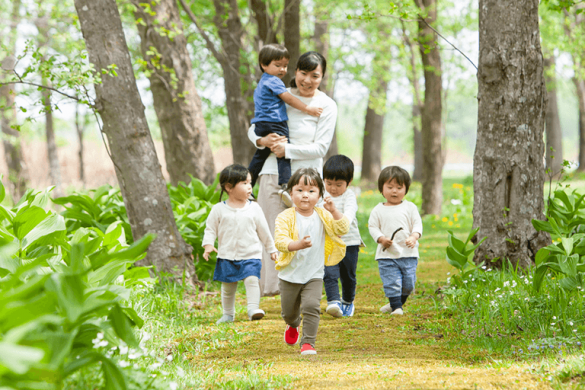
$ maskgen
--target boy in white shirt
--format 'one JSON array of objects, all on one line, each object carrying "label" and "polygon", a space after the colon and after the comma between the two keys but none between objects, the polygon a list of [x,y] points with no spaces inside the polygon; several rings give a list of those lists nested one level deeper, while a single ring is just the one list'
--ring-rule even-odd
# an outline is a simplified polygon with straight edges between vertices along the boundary
[{"label": "boy in white shirt", "polygon": [[[347,189],[353,179],[354,165],[351,159],[343,155],[335,155],[326,161],[323,167],[323,173],[325,188],[338,210],[346,216],[350,223],[350,231],[340,238],[346,243],[346,254],[342,261],[334,266],[325,266],[324,283],[328,304],[326,312],[334,317],[353,316],[355,308],[353,304],[356,292],[356,273],[359,249],[363,245],[359,231],[357,217],[358,204],[354,192]],[[339,291],[339,280],[341,280],[342,292],[341,298]]]},{"label": "boy in white shirt", "polygon": [[415,204],[403,199],[407,193],[411,182],[408,172],[396,165],[384,168],[378,178],[378,188],[387,202],[378,204],[372,211],[369,219],[368,226],[371,236],[378,245],[376,256],[385,294],[390,303],[382,307],[379,311],[389,312],[393,315],[403,315],[402,306],[414,290],[416,279],[416,270],[418,262],[418,241],[422,235],[422,220]]}]

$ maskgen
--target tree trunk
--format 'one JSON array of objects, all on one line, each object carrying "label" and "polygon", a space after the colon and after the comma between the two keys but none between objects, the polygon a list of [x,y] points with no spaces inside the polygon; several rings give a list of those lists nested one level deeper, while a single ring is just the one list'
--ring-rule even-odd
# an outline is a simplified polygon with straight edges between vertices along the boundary
[{"label": "tree trunk", "polygon": [[250,0],[250,6],[258,27],[258,45],[260,49],[264,45],[274,43],[278,43],[276,36],[276,30],[274,24],[274,19],[267,11],[267,0]]},{"label": "tree trunk", "polygon": [[185,243],[176,226],[166,185],[156,153],[136,83],[120,17],[115,0],[75,0],[75,4],[90,60],[98,73],[112,64],[117,64],[117,77],[101,74],[102,84],[95,84],[97,108],[103,122],[103,130],[107,136],[109,146],[135,240],[149,233],[154,233],[158,236],[150,245],[147,256],[140,264],[154,264],[157,271],[172,274],[179,280],[184,272],[188,281],[197,282],[190,246]]},{"label": "tree trunk", "polygon": [[536,251],[551,241],[547,233],[536,232],[530,221],[543,218],[544,150],[543,140],[546,91],[540,42],[538,11],[538,0],[517,0],[513,5],[496,0],[479,0],[479,40],[480,48],[478,78],[478,130],[474,161],[474,192],[473,225],[480,228],[474,239],[474,243],[486,236],[487,240],[475,251],[474,262],[497,261],[493,265],[497,266],[507,259],[523,268],[532,264]]},{"label": "tree trunk", "polygon": [[[209,184],[215,179],[215,170],[213,156],[209,142],[200,99],[196,89],[192,73],[192,66],[176,0],[132,0],[137,10],[134,14],[137,21],[142,20],[137,26],[141,39],[141,49],[144,60],[148,62],[149,77],[153,98],[154,106],[160,126],[165,153],[166,167],[173,185],[177,185],[179,181],[190,182],[190,174]],[[145,12],[145,6],[149,8],[149,12]],[[152,46],[157,50],[153,53]]]},{"label": "tree trunk", "polygon": [[[376,89],[371,91],[368,101],[368,107],[366,112],[363,143],[362,165],[361,176],[362,180],[365,180],[376,183],[382,167],[382,152],[383,130],[385,115],[385,106],[387,91],[387,81],[381,79]],[[380,75],[374,73],[374,78],[380,78]],[[384,107],[380,108],[381,103],[384,102]]]},{"label": "tree trunk", "polygon": [[79,179],[82,183],[83,187],[85,187],[84,161],[84,152],[83,139],[85,128],[85,120],[82,126],[80,122],[79,115],[79,104],[76,104],[75,119],[76,131],[78,136],[79,146],[79,153],[78,151],[79,159]]},{"label": "tree trunk", "polygon": [[550,57],[544,59],[545,75],[545,82],[547,89],[548,104],[545,115],[546,133],[546,168],[550,170],[550,174],[557,176],[561,171],[563,159],[562,144],[562,132],[558,108],[555,69],[555,58],[552,54]]},{"label": "tree trunk", "polygon": [[[28,172],[25,165],[22,150],[20,138],[20,132],[12,128],[17,118],[16,113],[15,100],[16,92],[13,84],[11,84],[0,87],[0,106],[5,107],[0,110],[0,127],[3,134],[3,142],[5,157],[8,169],[8,187],[14,202],[17,202],[26,190],[26,184],[28,180]],[[17,27],[20,21],[20,0],[13,0],[12,5],[10,32],[7,38],[6,46],[12,52],[6,57],[1,59],[0,63],[4,71],[8,71],[14,68],[16,61],[15,55],[16,51],[17,31]]]},{"label": "tree trunk", "polygon": [[[54,197],[59,197],[63,196],[62,188],[60,167],[54,130],[53,112],[51,99],[52,95],[50,89],[42,88],[41,93],[43,98],[43,102],[45,114],[45,127],[47,147],[47,154],[49,165],[49,173],[51,184],[55,186],[53,193]],[[50,86],[50,82],[47,80],[43,80],[43,85]]]},{"label": "tree trunk", "polygon": [[417,5],[423,13],[427,13],[426,24],[423,20],[418,21],[420,49],[422,61],[424,67],[425,89],[424,104],[421,117],[421,127],[423,158],[422,193],[422,214],[433,214],[437,215],[441,214],[442,196],[442,176],[443,158],[441,141],[442,107],[442,79],[441,62],[436,33],[429,26],[437,20],[437,7],[436,0],[416,0]]},{"label": "tree trunk", "polygon": [[573,80],[576,87],[576,92],[578,100],[579,122],[579,165],[577,170],[581,172],[585,171],[585,80],[574,78]]},{"label": "tree trunk", "polygon": [[287,48],[290,55],[290,60],[287,75],[282,79],[286,86],[290,86],[290,82],[295,74],[297,62],[300,56],[300,6],[301,0],[284,0],[284,46]]}]

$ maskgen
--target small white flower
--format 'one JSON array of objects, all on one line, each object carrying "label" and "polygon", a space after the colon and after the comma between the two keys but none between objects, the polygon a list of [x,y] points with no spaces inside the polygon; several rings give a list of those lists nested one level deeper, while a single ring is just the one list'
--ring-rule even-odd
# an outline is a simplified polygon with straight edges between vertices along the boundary
[{"label": "small white flower", "polygon": [[120,360],[118,363],[120,367],[125,368],[123,367],[127,367],[131,364],[130,363],[124,360]]},{"label": "small white flower", "polygon": [[95,348],[104,347],[105,347],[109,344],[108,341],[104,340],[101,341],[94,345]]},{"label": "small white flower", "polygon": [[167,361],[172,361],[173,359],[173,355],[171,354],[169,354],[166,358]]},{"label": "small white flower", "polygon": [[126,345],[121,345],[120,347],[119,345],[120,354],[124,355],[128,353],[128,346]]},{"label": "small white flower", "polygon": [[485,270],[487,267],[485,265],[481,267],[481,268]]},{"label": "small white flower", "polygon": [[463,281],[465,285],[466,284],[469,282],[466,280]]},{"label": "small white flower", "polygon": [[503,285],[505,287],[509,286],[510,284],[510,282],[509,281],[505,281]]},{"label": "small white flower", "polygon": [[529,298],[526,298],[523,300],[528,301],[529,301]]},{"label": "small white flower", "polygon": [[447,272],[447,275],[450,275],[450,272]]},{"label": "small white flower", "polygon": [[462,201],[458,199],[451,199],[451,204],[454,205],[461,205],[462,203]]},{"label": "small white flower", "polygon": [[572,326],[573,326],[573,322],[569,322],[569,325]]},{"label": "small white flower", "polygon": [[498,292],[500,289],[501,288],[496,288],[494,292]]},{"label": "small white flower", "polygon": [[552,324],[551,322],[551,326],[554,326],[555,325],[554,321]]},{"label": "small white flower", "polygon": [[169,385],[170,390],[177,390],[178,386],[179,385],[175,382],[170,382]]},{"label": "small white flower", "polygon": [[184,377],[185,375],[185,371],[180,367],[177,368],[177,373],[180,377]]},{"label": "small white flower", "polygon": [[558,318],[555,316],[553,316],[553,320],[556,320]]},{"label": "small white flower", "polygon": [[488,272],[492,271],[492,269],[490,268],[488,268],[487,271]]},{"label": "small white flower", "polygon": [[476,297],[479,298],[480,298],[480,295],[478,293]]},{"label": "small white flower", "polygon": [[574,331],[576,334],[577,330],[578,329],[573,329],[573,333]]}]

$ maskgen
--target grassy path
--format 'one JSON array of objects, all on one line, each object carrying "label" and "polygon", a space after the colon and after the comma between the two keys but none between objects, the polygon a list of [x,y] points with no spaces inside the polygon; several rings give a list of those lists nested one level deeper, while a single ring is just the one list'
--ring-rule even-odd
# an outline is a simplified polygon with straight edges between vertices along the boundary
[{"label": "grassy path", "polygon": [[[233,330],[242,337],[221,343],[208,352],[190,355],[191,364],[198,368],[221,372],[212,388],[273,388],[316,389],[342,388],[353,389],[546,389],[551,387],[541,377],[531,374],[528,365],[500,362],[495,362],[483,352],[461,342],[454,342],[440,331],[447,321],[436,316],[434,291],[453,269],[444,261],[445,234],[434,229],[425,222],[426,234],[420,248],[421,256],[418,272],[417,290],[406,305],[404,317],[393,317],[379,312],[379,308],[387,302],[383,294],[376,263],[373,258],[374,244],[368,241],[367,253],[361,253],[358,268],[358,288],[355,317],[335,319],[324,313],[321,318],[316,348],[318,356],[300,357],[298,346],[290,347],[283,342],[284,323],[280,316],[280,297],[263,298],[260,305],[268,314],[262,321],[246,322],[243,289],[238,295],[238,314],[235,324],[218,327]],[[208,311],[210,327],[216,327],[212,321],[219,316],[219,296],[207,302]],[[258,375],[262,386],[247,385],[245,378]],[[188,345],[188,338],[201,341],[202,334],[194,334],[177,341]],[[322,314],[325,310],[325,299],[322,299]]]}]

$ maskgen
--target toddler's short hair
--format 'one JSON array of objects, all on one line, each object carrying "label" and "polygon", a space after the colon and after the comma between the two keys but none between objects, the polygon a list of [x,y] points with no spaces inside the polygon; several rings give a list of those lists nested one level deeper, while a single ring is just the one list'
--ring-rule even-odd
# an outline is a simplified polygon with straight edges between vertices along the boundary
[{"label": "toddler's short hair", "polygon": [[383,188],[384,184],[391,180],[395,179],[399,185],[404,185],[407,194],[411,183],[411,179],[409,173],[401,167],[395,166],[388,166],[382,170],[379,176],[378,181],[378,188],[381,194],[383,192]]},{"label": "toddler's short hair", "polygon": [[285,58],[290,60],[290,55],[288,51],[284,46],[277,44],[268,44],[263,46],[259,54],[259,63],[260,69],[264,74],[264,70],[261,65],[268,66],[272,61],[279,60]]},{"label": "toddler's short hair", "polygon": [[289,181],[287,185],[287,190],[292,196],[292,188],[300,183],[302,177],[304,177],[304,185],[316,185],[319,189],[320,196],[323,196],[324,192],[324,185],[320,175],[316,169],[312,168],[301,168],[294,172]]},{"label": "toddler's short hair", "polygon": [[354,165],[351,159],[344,155],[335,155],[327,160],[323,167],[323,178],[330,180],[341,180],[346,181],[348,185],[353,180],[354,170]]}]

